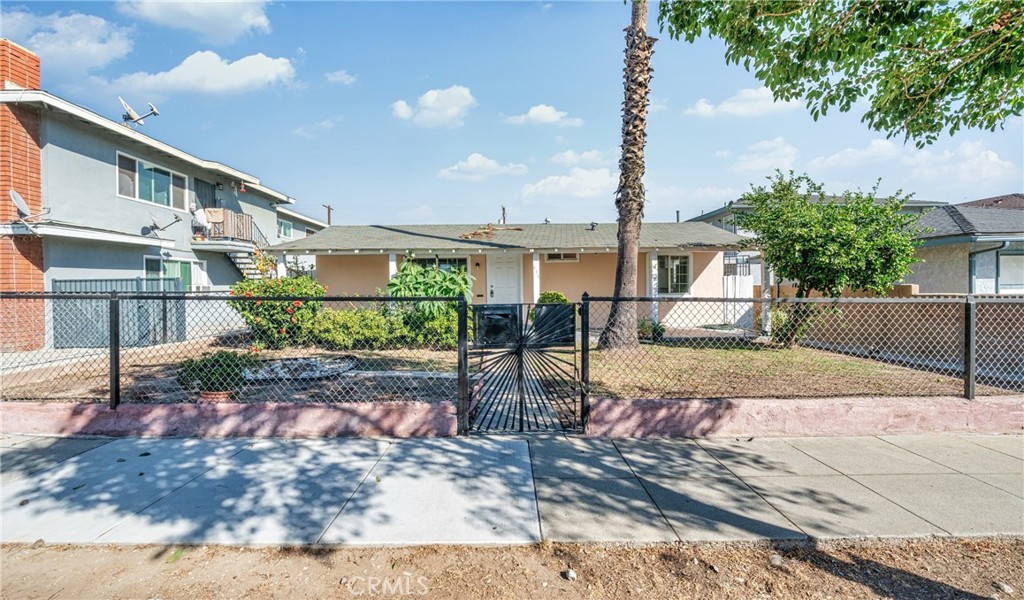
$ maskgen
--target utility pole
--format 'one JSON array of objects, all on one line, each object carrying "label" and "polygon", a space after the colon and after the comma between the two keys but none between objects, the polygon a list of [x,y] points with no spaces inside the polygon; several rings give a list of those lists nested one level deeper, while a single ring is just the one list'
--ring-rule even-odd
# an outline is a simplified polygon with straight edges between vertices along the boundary
[{"label": "utility pole", "polygon": [[507,224],[507,219],[506,208],[505,206],[501,206],[501,224],[503,225]]},{"label": "utility pole", "polygon": [[327,225],[329,226],[331,225],[332,215],[333,208],[332,205],[326,204],[323,205],[323,207],[327,209]]}]

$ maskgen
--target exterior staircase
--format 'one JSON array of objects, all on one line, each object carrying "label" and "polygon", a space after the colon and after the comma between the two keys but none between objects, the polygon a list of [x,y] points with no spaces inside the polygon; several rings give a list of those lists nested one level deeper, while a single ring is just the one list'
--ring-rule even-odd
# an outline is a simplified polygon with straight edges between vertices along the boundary
[{"label": "exterior staircase", "polygon": [[264,279],[263,273],[258,269],[254,260],[255,256],[255,252],[231,252],[226,254],[246,279]]}]

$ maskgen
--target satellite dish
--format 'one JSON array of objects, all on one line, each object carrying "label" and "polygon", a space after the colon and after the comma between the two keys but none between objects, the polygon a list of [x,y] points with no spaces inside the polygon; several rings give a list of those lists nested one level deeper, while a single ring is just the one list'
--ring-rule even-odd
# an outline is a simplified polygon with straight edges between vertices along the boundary
[{"label": "satellite dish", "polygon": [[22,196],[15,189],[10,189],[9,196],[16,209],[18,217],[17,220],[19,222],[32,233],[36,234],[35,230],[29,225],[28,220],[33,220],[48,213],[49,209],[33,215],[28,205]]},{"label": "satellite dish", "polygon": [[31,215],[31,212],[27,204],[21,195],[16,190],[12,189],[10,191],[10,197],[17,209],[19,217],[23,219]]},{"label": "satellite dish", "polygon": [[182,220],[179,215],[175,215],[174,220],[169,223],[165,224],[152,213],[148,213],[152,224],[152,231],[162,231],[167,228],[181,221]]},{"label": "satellite dish", "polygon": [[151,116],[159,116],[159,112],[155,106],[151,103],[147,103],[150,109],[148,113],[140,116],[122,97],[118,96],[118,98],[125,112],[122,117],[126,126],[130,123],[138,125],[144,125],[144,119]]}]

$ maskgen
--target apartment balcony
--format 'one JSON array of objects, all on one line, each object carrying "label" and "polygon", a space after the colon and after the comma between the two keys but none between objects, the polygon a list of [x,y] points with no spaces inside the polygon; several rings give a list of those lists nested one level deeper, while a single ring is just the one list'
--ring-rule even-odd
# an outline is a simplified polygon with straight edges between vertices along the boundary
[{"label": "apartment balcony", "polygon": [[253,220],[251,215],[220,208],[211,208],[204,211],[208,224],[205,228],[198,226],[190,246],[195,250],[232,253],[243,252],[252,252],[257,249],[261,250],[267,248],[269,244],[265,236]]}]

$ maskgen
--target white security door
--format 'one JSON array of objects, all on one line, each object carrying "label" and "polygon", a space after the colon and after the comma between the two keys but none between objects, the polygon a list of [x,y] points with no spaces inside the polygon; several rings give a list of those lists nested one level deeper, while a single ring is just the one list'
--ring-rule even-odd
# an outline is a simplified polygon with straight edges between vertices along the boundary
[{"label": "white security door", "polygon": [[508,304],[521,302],[522,260],[521,254],[492,254],[487,257],[487,304]]}]

